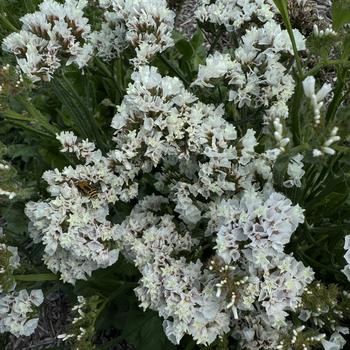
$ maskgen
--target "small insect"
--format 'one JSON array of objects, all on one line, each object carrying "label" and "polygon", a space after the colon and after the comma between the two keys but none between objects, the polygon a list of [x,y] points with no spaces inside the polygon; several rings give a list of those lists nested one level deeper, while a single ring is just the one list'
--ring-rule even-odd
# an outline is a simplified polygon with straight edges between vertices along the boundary
[{"label": "small insect", "polygon": [[78,180],[74,182],[74,183],[77,188],[82,195],[87,196],[91,198],[96,198],[98,194],[98,189],[96,185],[91,182],[87,180]]}]

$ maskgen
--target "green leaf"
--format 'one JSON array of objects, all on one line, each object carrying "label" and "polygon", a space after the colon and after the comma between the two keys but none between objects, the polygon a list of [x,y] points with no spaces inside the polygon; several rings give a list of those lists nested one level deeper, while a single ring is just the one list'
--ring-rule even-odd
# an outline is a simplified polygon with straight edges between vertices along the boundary
[{"label": "green leaf", "polygon": [[181,40],[186,40],[186,37],[183,35],[184,34],[176,30],[174,30],[172,34],[172,38],[173,38],[175,43]]},{"label": "green leaf", "polygon": [[34,4],[32,0],[23,0],[23,2],[27,12],[29,13],[31,12],[35,12],[36,8],[36,4]]},{"label": "green leaf", "polygon": [[26,161],[31,158],[37,156],[38,156],[37,146],[30,146],[26,144],[13,144],[8,146],[6,154],[13,159],[19,157],[23,158]]},{"label": "green leaf", "polygon": [[124,258],[121,255],[118,260],[118,263],[107,268],[94,271],[91,277],[87,281],[79,280],[75,285],[75,291],[77,295],[82,295],[87,297],[98,294],[107,297],[112,300],[115,294],[115,291],[122,290],[129,292],[133,288],[136,286],[136,282],[130,281],[134,276],[139,276],[138,270],[129,262]]},{"label": "green leaf", "polygon": [[196,50],[201,49],[204,41],[204,37],[202,31],[199,29],[197,29],[197,30],[192,37],[190,42],[195,51],[198,51]]},{"label": "green leaf", "polygon": [[291,126],[293,137],[293,144],[294,146],[298,146],[301,142],[300,137],[300,108],[302,104],[301,103],[304,96],[303,93],[302,82],[298,79],[295,89],[291,102],[290,115],[291,122]]},{"label": "green leaf", "polygon": [[51,83],[57,97],[61,102],[63,106],[68,112],[82,138],[87,138],[91,141],[95,141],[97,145],[100,149],[104,149],[105,147],[100,130],[96,121],[94,118],[92,111],[89,110],[86,99],[82,98],[67,77],[62,78],[56,77]]},{"label": "green leaf", "polygon": [[332,50],[337,43],[333,36],[326,36],[321,39],[314,35],[312,35],[308,37],[306,41],[306,45],[308,49],[313,54],[320,57],[323,61],[327,61]]},{"label": "green leaf", "polygon": [[329,105],[326,114],[326,121],[327,123],[331,122],[334,118],[340,105],[341,105],[344,95],[343,95],[345,83],[346,76],[348,73],[346,69],[344,70],[339,70],[337,73],[337,81],[334,89],[333,90],[333,96],[332,100]]},{"label": "green leaf", "polygon": [[115,321],[116,321],[116,326],[122,326],[122,331],[121,338],[125,339],[128,343],[133,345],[138,350],[176,350],[175,346],[169,342],[164,332],[161,318],[154,312],[150,311],[144,312],[141,310],[136,310],[123,314],[119,314]]},{"label": "green leaf", "polygon": [[175,45],[177,50],[182,54],[185,59],[191,59],[192,55],[193,57],[194,51],[192,45],[187,40],[183,39],[181,40],[179,40]]},{"label": "green leaf", "polygon": [[286,0],[274,0],[274,2],[280,13],[284,21],[288,19],[288,4]]},{"label": "green leaf", "polygon": [[35,282],[52,281],[56,281],[60,278],[59,277],[51,273],[48,273],[44,274],[38,274],[18,275],[13,275],[16,281],[29,282]]},{"label": "green leaf", "polygon": [[26,236],[28,225],[27,219],[23,212],[24,210],[23,205],[19,204],[13,205],[2,208],[1,214],[6,220],[7,224],[4,230],[6,236],[8,240],[12,243],[12,242],[16,243],[16,244],[20,242],[22,238]]},{"label": "green leaf", "polygon": [[275,164],[273,170],[274,181],[277,185],[282,186],[286,172],[288,167],[290,156],[289,154],[284,154],[282,153],[277,159]]},{"label": "green leaf", "polygon": [[348,0],[334,0],[332,6],[332,12],[333,26],[334,30],[338,30],[339,29],[345,24],[350,22],[350,1]]}]

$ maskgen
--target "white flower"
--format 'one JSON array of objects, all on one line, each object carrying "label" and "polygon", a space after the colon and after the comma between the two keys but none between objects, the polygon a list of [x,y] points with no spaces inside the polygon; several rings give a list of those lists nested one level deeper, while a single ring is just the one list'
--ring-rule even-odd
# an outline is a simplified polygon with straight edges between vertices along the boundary
[{"label": "white flower", "polygon": [[199,69],[197,79],[191,85],[199,85],[205,87],[211,87],[215,86],[209,81],[216,79],[224,77],[230,79],[230,84],[234,84],[241,85],[244,81],[243,76],[243,72],[240,66],[237,62],[233,62],[229,54],[222,54],[216,51],[214,54],[207,57],[205,65],[199,65]]},{"label": "white flower", "polygon": [[304,92],[307,97],[311,98],[315,93],[315,78],[312,76],[308,76],[308,77],[304,79],[303,84]]},{"label": "white flower", "polygon": [[90,27],[88,24],[88,20],[84,15],[83,10],[87,4],[87,1],[79,1],[67,0],[63,5],[53,0],[44,0],[39,7],[40,10],[30,14],[27,14],[21,18],[22,26],[20,32],[11,34],[4,39],[3,44],[3,49],[12,53],[16,56],[17,62],[21,70],[34,82],[41,80],[47,81],[51,80],[53,74],[64,63],[67,65],[73,63],[77,64],[79,68],[83,68],[90,59],[92,52],[92,46],[85,41],[90,33]]},{"label": "white flower", "polygon": [[56,135],[56,139],[63,145],[61,152],[73,152],[71,153],[78,151],[78,147],[76,146],[77,138],[74,134],[73,132],[64,132],[64,131],[59,134]]},{"label": "white flower", "polygon": [[130,181],[130,172],[126,171],[117,176],[111,169],[112,159],[104,157],[99,150],[95,150],[95,145],[87,140],[77,143],[77,137],[68,131],[56,136],[62,142],[66,151],[74,152],[79,157],[84,158],[87,164],[74,167],[66,167],[61,172],[57,170],[44,172],[43,177],[49,185],[48,190],[52,198],[44,202],[28,202],[25,211],[31,222],[29,230],[34,242],[42,242],[45,248],[44,260],[49,269],[56,273],[60,272],[63,280],[72,283],[79,279],[85,279],[96,269],[112,265],[117,261],[119,252],[115,227],[106,218],[109,214],[108,203],[114,203],[117,199],[128,200],[130,195],[135,196],[137,184],[132,184],[124,187],[125,183]]},{"label": "white flower", "polygon": [[0,333],[9,332],[17,337],[22,336],[29,336],[34,332],[38,324],[38,318],[31,318],[36,308],[42,304],[43,300],[43,295],[41,290],[36,290],[32,291],[30,297],[27,290],[21,290],[18,292],[12,292],[8,294],[0,295]]},{"label": "white flower", "polygon": [[[106,20],[112,24],[117,23],[116,27],[113,31],[102,25],[102,30],[98,33],[93,34],[92,39],[98,49],[98,54],[102,57],[110,57],[110,51],[119,51],[120,45],[124,40],[134,47],[136,51],[136,58],[132,59],[132,63],[136,66],[142,65],[148,63],[156,54],[162,52],[175,44],[171,36],[174,26],[174,20],[175,16],[174,12],[167,8],[167,4],[165,0],[126,0],[124,1],[100,1],[100,6],[110,11],[105,13],[110,17],[109,13],[113,12],[114,16],[113,20]],[[106,43],[107,38],[103,38],[102,35],[107,35],[112,42]],[[121,28],[118,23],[123,23]]]},{"label": "white flower", "polygon": [[113,12],[106,11],[104,14],[104,21],[99,31],[95,31],[91,33],[89,38],[92,45],[97,51],[97,56],[101,57],[104,60],[109,61],[113,59],[118,56],[124,50],[127,45],[125,36],[126,32],[125,24],[122,18]]},{"label": "white flower", "polygon": [[301,179],[305,173],[303,169],[304,164],[302,163],[303,157],[301,154],[297,154],[297,155],[291,158],[289,163],[288,165],[287,174],[289,175],[289,179],[287,180],[283,183],[285,187],[289,188],[294,186],[299,187],[301,187]]},{"label": "white flower", "polygon": [[[314,112],[314,118],[315,124],[316,126],[320,124],[321,118],[321,108],[323,107],[324,103],[324,99],[329,93],[332,89],[331,85],[329,84],[323,84],[322,88],[316,93],[315,90],[315,84],[316,82],[314,77],[312,76],[308,76],[308,77],[304,79],[303,84],[304,92],[306,96],[310,99]],[[324,153],[328,153],[327,151]]]},{"label": "white flower", "polygon": [[323,339],[321,342],[323,346],[324,350],[341,350],[346,344],[347,343],[345,339],[341,336],[339,332],[334,332],[331,336],[329,340],[330,341]]},{"label": "white flower", "polygon": [[[240,37],[239,46],[234,53],[234,59],[228,54],[215,53],[207,57],[205,65],[200,65],[197,78],[192,84],[204,87],[213,87],[219,79],[229,88],[229,100],[237,104],[238,108],[245,106],[254,107],[264,106],[266,112],[265,117],[266,121],[273,121],[278,118],[288,118],[287,102],[294,92],[294,81],[291,75],[286,72],[286,68],[280,61],[284,54],[294,55],[292,45],[286,30],[282,30],[279,24],[272,19],[258,27],[252,26]],[[303,36],[295,29],[294,34],[297,39],[297,50],[305,50],[305,41]],[[289,141],[288,137],[283,139],[279,133],[278,141],[282,150]],[[237,12],[242,11],[240,2],[232,1],[227,1],[228,6],[237,6]],[[247,8],[252,5],[254,13],[254,7],[262,5],[261,0],[259,4],[247,4]],[[222,2],[218,0],[215,4],[211,4],[209,8]],[[230,12],[229,8],[225,11]],[[252,18],[248,17],[248,21]]]},{"label": "white flower", "polygon": [[259,21],[263,23],[272,19],[276,12],[273,2],[268,0],[256,1],[249,0],[245,1],[233,0],[217,0],[214,2],[207,0],[201,0],[200,5],[196,11],[196,18],[202,22],[209,22],[224,25],[228,31],[233,31],[238,29],[246,23],[252,21],[256,16]]}]

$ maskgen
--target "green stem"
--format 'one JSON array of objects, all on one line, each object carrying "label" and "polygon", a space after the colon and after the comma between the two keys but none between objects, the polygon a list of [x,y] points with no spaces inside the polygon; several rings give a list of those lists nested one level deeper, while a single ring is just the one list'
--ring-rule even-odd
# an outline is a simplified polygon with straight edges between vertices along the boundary
[{"label": "green stem", "polygon": [[308,71],[305,75],[305,77],[308,76],[313,76],[317,74],[319,70],[326,67],[339,65],[346,66],[350,66],[350,61],[347,61],[340,59],[336,60],[329,60],[318,63],[315,67]]},{"label": "green stem", "polygon": [[238,48],[239,46],[239,41],[237,35],[235,31],[231,32],[231,38],[233,42],[235,48]]},{"label": "green stem", "polygon": [[292,127],[293,140],[293,144],[294,146],[298,146],[299,145],[301,141],[300,134],[300,117],[299,113],[301,102],[301,101],[303,94],[302,84],[301,80],[297,80],[296,85],[295,92],[293,98],[293,102],[290,111]]},{"label": "green stem", "polygon": [[188,87],[190,84],[181,72],[165,57],[160,53],[159,52],[158,56],[163,63],[176,75],[181,79],[186,87]]},{"label": "green stem", "polygon": [[287,18],[288,21],[287,30],[291,40],[292,45],[295,58],[298,72],[298,76],[300,80],[303,80],[304,75],[301,62],[301,57],[300,59],[299,53],[297,48],[295,39],[294,35],[290,21],[289,16]]},{"label": "green stem", "polygon": [[[5,120],[13,122],[11,124],[19,125],[27,130],[28,128],[32,131],[34,131],[42,135],[51,136],[55,136],[58,131],[54,126],[50,124],[46,121],[39,118],[34,118],[28,117],[10,110],[6,110],[1,113],[4,117]],[[35,128],[36,125],[40,128]],[[41,127],[44,130],[40,130]],[[27,124],[24,123],[29,123]]]},{"label": "green stem", "polygon": [[112,74],[105,64],[105,63],[101,62],[103,61],[96,57],[95,58],[95,62],[98,67],[102,69],[101,70],[105,73],[107,77],[112,78]]},{"label": "green stem", "polygon": [[0,15],[0,23],[2,24],[3,28],[5,28],[10,31],[13,32],[17,32],[19,29],[14,26],[6,17],[5,15]]},{"label": "green stem", "polygon": [[48,273],[44,274],[38,274],[18,275],[13,275],[16,281],[31,282],[37,282],[50,281],[54,281],[59,280],[59,277],[52,273]]},{"label": "green stem", "polygon": [[[38,134],[44,137],[52,138],[52,134],[39,130],[39,129],[32,126],[25,124],[26,122],[22,120],[17,120],[13,118],[6,118],[6,121],[22,129],[25,129],[37,134]],[[27,123],[29,124],[29,122]]]},{"label": "green stem", "polygon": [[41,127],[50,133],[54,136],[59,132],[59,129],[57,128],[49,122],[47,118],[37,109],[36,109],[32,103],[21,97],[18,97],[18,101],[23,105],[26,110],[34,120],[36,120]]},{"label": "green stem", "polygon": [[337,74],[337,82],[334,91],[334,95],[332,100],[330,104],[329,105],[326,115],[326,122],[328,123],[333,120],[339,107],[340,106],[342,101],[345,96],[343,96],[343,92],[345,83],[346,70],[344,70]]},{"label": "green stem", "polygon": [[221,37],[222,33],[223,33],[223,29],[221,27],[216,34],[213,41],[212,42],[208,52],[208,56],[209,55],[214,51],[216,45]]},{"label": "green stem", "polygon": [[[209,36],[208,36],[206,31],[199,26],[200,31],[201,31],[208,42],[210,45],[211,43]],[[201,23],[197,21],[197,26],[198,24],[199,23]]]},{"label": "green stem", "polygon": [[286,0],[273,0],[276,5],[282,17],[283,21],[285,25],[291,41],[296,63],[298,74],[298,79],[303,80],[304,73],[303,72],[301,61],[298,51],[294,35],[288,12],[288,1]]}]

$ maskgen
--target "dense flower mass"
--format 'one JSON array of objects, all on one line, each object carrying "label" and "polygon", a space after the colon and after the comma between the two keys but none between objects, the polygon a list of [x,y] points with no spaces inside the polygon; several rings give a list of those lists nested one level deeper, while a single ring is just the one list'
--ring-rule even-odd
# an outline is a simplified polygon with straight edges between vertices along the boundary
[{"label": "dense flower mass", "polygon": [[25,290],[21,290],[17,293],[13,292],[13,293],[2,295],[0,293],[0,332],[9,332],[17,336],[28,336],[32,334],[38,325],[39,318],[31,318],[31,315],[36,307],[40,306],[43,301],[43,294],[41,290],[32,290],[30,294]]},{"label": "dense flower mass", "polygon": [[[133,211],[128,219],[117,230],[125,243],[125,254],[134,261],[142,274],[140,285],[135,291],[143,308],[151,308],[158,311],[164,319],[165,331],[171,341],[177,344],[186,333],[191,334],[199,344],[210,344],[219,336],[229,331],[230,318],[239,323],[245,323],[245,311],[254,309],[253,304],[260,304],[266,318],[275,330],[287,325],[286,320],[287,310],[296,310],[303,290],[313,279],[313,272],[292,257],[283,253],[283,245],[288,243],[290,235],[303,218],[302,211],[297,207],[292,207],[290,201],[275,192],[268,198],[265,206],[255,198],[256,207],[251,207],[252,194],[248,192],[242,199],[242,207],[251,210],[251,214],[229,205],[226,201],[210,210],[210,217],[218,219],[209,221],[208,228],[218,232],[215,246],[217,255],[213,255],[209,266],[205,266],[198,260],[188,265],[184,257],[177,259],[170,257],[179,252],[190,249],[196,242],[191,240],[188,232],[178,233],[171,216],[159,216],[162,205],[168,204],[166,198],[148,197]],[[245,223],[242,229],[240,224],[231,222],[234,213]],[[261,216],[265,212],[266,218],[261,217],[261,224],[255,224],[256,218]],[[239,242],[246,242],[242,249],[238,247]]]},{"label": "dense flower mass", "polygon": [[[259,304],[273,328],[286,327],[287,310],[295,310],[305,286],[313,280],[313,272],[283,252],[284,246],[303,218],[302,210],[272,188],[272,166],[280,150],[276,149],[262,154],[255,152],[256,140],[252,129],[239,140],[235,128],[223,118],[223,110],[198,101],[177,78],[162,77],[154,67],[144,66],[134,73],[126,95],[112,122],[116,147],[105,157],[88,141],[79,142],[73,133],[62,133],[57,136],[63,146],[63,151],[75,153],[78,158],[85,160],[85,164],[45,173],[43,178],[49,183],[49,191],[54,198],[48,202],[28,203],[26,213],[31,221],[31,235],[35,242],[43,242],[45,246],[44,261],[53,272],[60,272],[63,280],[73,283],[78,279],[85,279],[93,270],[115,264],[119,250],[138,267],[142,275],[139,287],[135,290],[143,308],[153,308],[163,317],[166,334],[176,344],[186,334],[190,334],[200,344],[210,344],[219,336],[229,332],[230,319],[239,320],[244,316],[240,313],[251,309],[254,302]],[[123,223],[115,226],[106,219],[109,212],[107,204],[121,199],[127,201],[137,195],[137,184],[127,181],[141,173],[148,173],[158,167],[155,186],[163,197],[146,197]],[[200,241],[193,239],[189,233],[200,222],[208,227],[203,232],[213,244],[216,252],[211,258],[213,263],[208,267],[199,260],[188,263],[184,257],[174,257],[199,245]],[[222,280],[222,268],[227,276]],[[272,283],[275,287],[266,289]]]},{"label": "dense flower mass", "polygon": [[84,67],[91,56],[92,52],[92,47],[86,40],[91,30],[88,20],[84,15],[83,11],[87,4],[87,0],[72,0],[66,1],[63,5],[53,0],[46,0],[38,6],[40,11],[25,15],[21,18],[22,26],[21,31],[10,34],[3,42],[3,49],[16,55],[18,65],[25,74],[34,81],[42,80],[49,81],[52,77],[53,73],[64,63],[68,65],[74,63],[80,68]]},{"label": "dense flower mass", "polygon": [[163,51],[173,45],[172,32],[174,25],[174,13],[167,8],[166,0],[156,0],[152,1],[144,0],[100,0],[99,4],[105,11],[106,23],[102,23],[102,30],[97,35],[93,33],[94,41],[97,39],[100,56],[107,58],[112,50],[117,51],[124,40],[136,49],[136,57],[132,60],[135,65],[145,64],[157,53]]},{"label": "dense flower mass", "polygon": [[3,49],[15,54],[20,69],[34,82],[39,80],[50,81],[53,75],[63,64],[68,65],[74,63],[80,68],[85,67],[93,56],[95,50],[98,56],[107,61],[117,57],[129,44],[135,48],[137,57],[133,61],[135,65],[147,63],[156,53],[161,52],[173,45],[172,33],[174,22],[174,15],[166,6],[166,0],[149,1],[145,0],[133,1],[100,1],[100,6],[105,10],[100,30],[92,31],[89,23],[89,19],[85,16],[84,11],[88,5],[88,0],[69,0],[62,4],[54,0],[45,0],[39,7],[39,11],[21,17],[22,27],[20,32],[15,32],[6,37],[3,43]]},{"label": "dense flower mass", "polygon": [[263,23],[272,20],[276,13],[276,9],[272,0],[265,0],[253,1],[249,0],[245,1],[239,0],[219,0],[215,1],[205,0],[201,0],[200,5],[196,12],[197,18],[202,22],[209,22],[225,26],[226,30],[230,32],[241,28],[245,23],[254,21],[256,19]]},{"label": "dense flower mass", "polygon": [[[216,52],[217,37],[212,41],[206,57],[196,46],[201,31],[190,42],[173,34],[175,15],[167,6],[165,0],[68,0],[64,1],[44,0],[36,12],[21,17],[22,29],[4,38],[3,48],[15,55],[19,69],[34,82],[52,80],[56,71],[74,63],[78,68],[69,72],[79,77],[79,69],[84,69],[92,80],[91,86],[81,86],[79,80],[55,90],[63,107],[47,122],[40,109],[30,108],[31,98],[21,98],[19,105],[27,107],[24,113],[5,112],[17,122],[25,121],[26,131],[31,132],[38,125],[44,128],[41,137],[56,135],[54,142],[61,144],[61,152],[47,169],[42,176],[48,193],[34,196],[25,205],[29,237],[42,251],[42,259],[50,274],[42,274],[72,285],[80,293],[72,330],[59,336],[63,341],[75,343],[74,349],[88,349],[103,309],[132,285],[135,300],[143,310],[153,310],[161,317],[165,335],[174,344],[183,344],[188,338],[200,346],[217,346],[233,339],[237,348],[252,350],[302,350],[311,349],[340,350],[346,344],[343,335],[349,331],[343,311],[350,308],[348,294],[341,293],[336,285],[323,286],[315,278],[314,266],[326,266],[325,270],[335,270],[322,260],[318,261],[308,256],[310,245],[302,236],[317,244],[316,232],[326,231],[309,220],[316,197],[316,210],[324,211],[323,203],[346,202],[347,198],[337,196],[346,182],[337,182],[337,170],[349,162],[347,158],[337,168],[327,159],[335,154],[343,132],[333,121],[336,107],[347,97],[337,94],[341,81],[328,100],[334,87],[326,82],[316,93],[316,79],[297,65],[308,48],[305,35],[283,23],[273,0],[202,0],[196,12],[201,29],[213,27],[233,37],[233,48]],[[36,308],[43,303],[43,291],[16,288],[21,276],[13,273],[19,266],[18,248],[0,243],[0,333],[9,332],[17,336],[32,334],[37,326]],[[96,140],[81,139],[82,118],[85,130],[105,118]],[[346,265],[342,271],[350,281],[350,235],[345,237]],[[103,276],[113,275],[113,284],[100,292],[99,274],[103,268]],[[335,182],[336,199],[323,199],[328,193],[322,182]],[[133,271],[125,276],[117,270],[123,264],[132,266]],[[37,124],[27,119],[27,113],[40,116]],[[318,160],[325,162],[325,167],[318,173]],[[12,198],[11,192],[0,189],[0,194]],[[332,246],[328,241],[322,249],[328,253]],[[70,116],[65,130],[56,133]],[[5,162],[0,162],[0,172],[7,170]],[[179,64],[170,62],[173,57],[180,57]],[[79,100],[76,108],[70,104],[75,99]],[[295,105],[295,95],[302,103]]]},{"label": "dense flower mass", "polygon": [[112,244],[116,239],[116,231],[114,225],[106,218],[109,214],[108,203],[114,203],[117,199],[125,200],[136,195],[138,186],[132,185],[127,190],[123,189],[123,180],[121,176],[116,176],[109,170],[110,160],[102,155],[100,151],[94,150],[95,146],[87,140],[77,144],[77,138],[71,133],[63,133],[57,137],[62,143],[64,151],[73,152],[80,158],[84,159],[86,163],[73,168],[67,166],[61,173],[57,170],[47,172],[42,176],[49,185],[48,191],[53,196],[51,200],[43,202],[28,202],[26,209],[26,213],[31,222],[30,233],[33,240],[37,243],[42,242],[45,246],[44,260],[51,271],[60,272],[63,280],[69,282],[74,283],[76,279],[85,279],[96,269],[110,266],[118,260],[119,249]]},{"label": "dense flower mass", "polygon": [[126,47],[126,37],[125,39],[126,31],[125,24],[122,18],[115,12],[106,10],[104,13],[104,20],[101,24],[101,28],[97,31],[93,31],[90,36],[90,41],[93,46],[96,50],[96,55],[105,61],[110,61],[115,58],[119,56]]},{"label": "dense flower mass", "polygon": [[[294,91],[294,81],[291,75],[281,61],[282,56],[286,55],[293,55],[292,44],[288,35],[287,30],[282,30],[280,24],[273,20],[271,20],[260,26],[249,29],[240,37],[239,47],[235,50],[234,59],[228,54],[224,54],[217,52],[207,58],[205,66],[199,66],[198,79],[192,84],[207,87],[213,87],[213,83],[219,79],[223,79],[226,84],[230,87],[229,100],[234,101],[240,109],[245,105],[257,108],[258,107],[264,106],[266,111],[265,118],[270,121],[279,118],[288,118],[288,108],[287,103]],[[305,50],[305,43],[302,34],[295,30],[294,33],[298,50]]]}]

